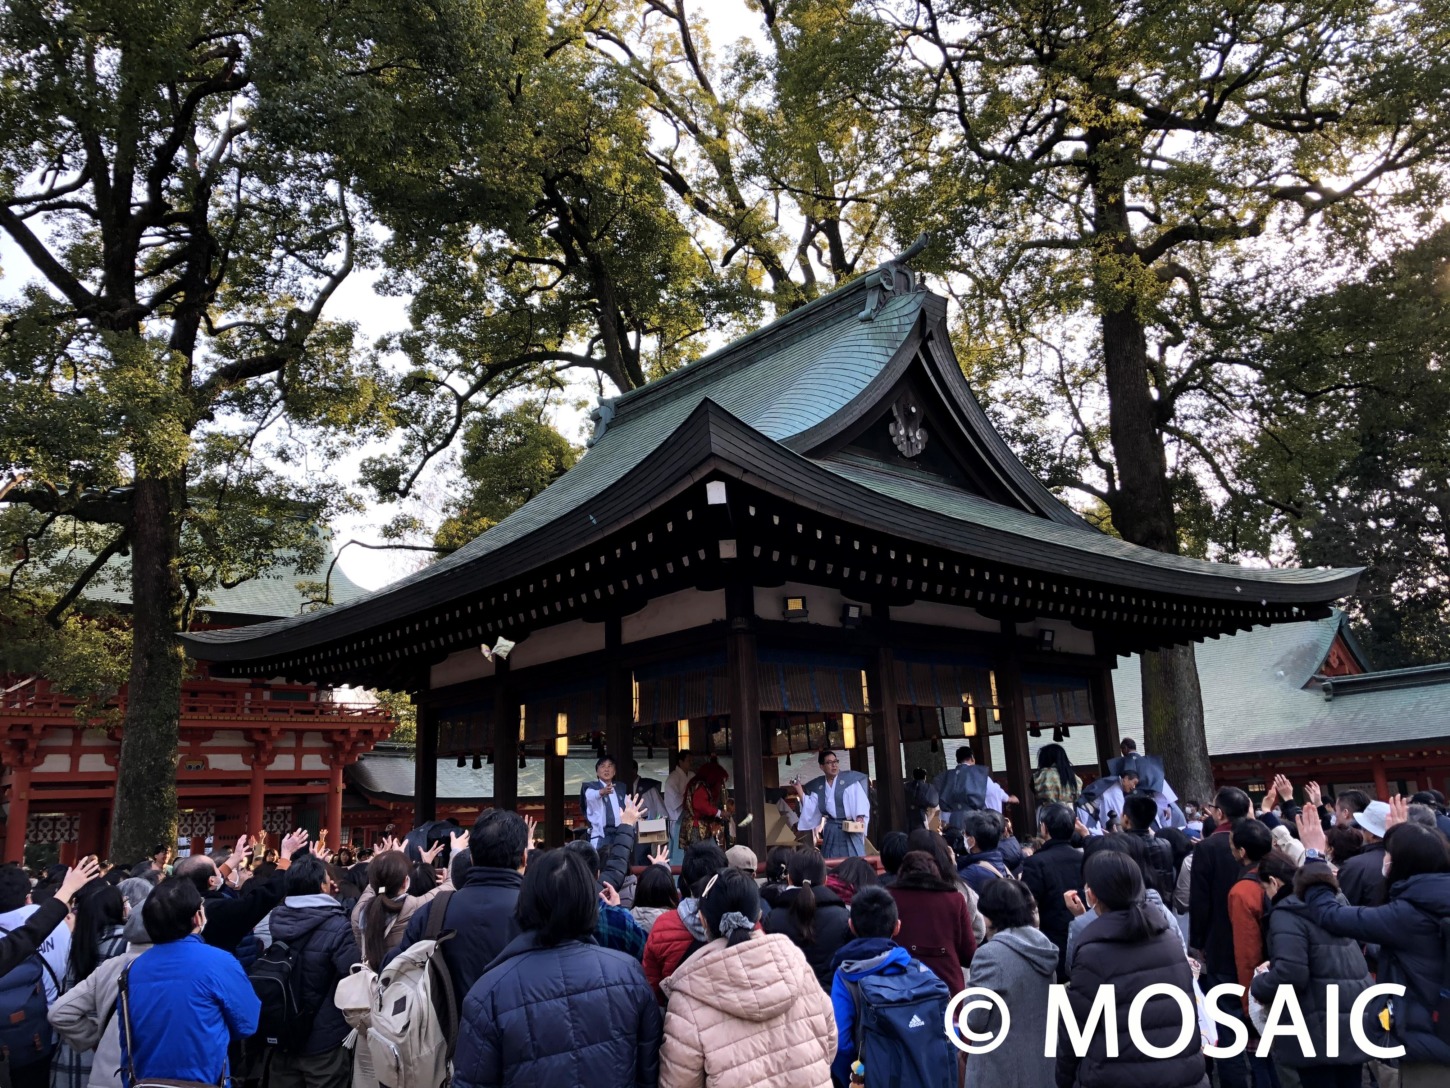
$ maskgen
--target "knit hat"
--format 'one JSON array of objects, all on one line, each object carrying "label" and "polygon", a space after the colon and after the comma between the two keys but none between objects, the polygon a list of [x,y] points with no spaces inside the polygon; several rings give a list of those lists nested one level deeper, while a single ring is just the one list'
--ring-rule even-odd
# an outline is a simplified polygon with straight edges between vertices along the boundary
[{"label": "knit hat", "polygon": [[729,866],[740,869],[752,876],[756,875],[758,867],[757,855],[748,846],[736,845],[726,851],[727,862]]}]

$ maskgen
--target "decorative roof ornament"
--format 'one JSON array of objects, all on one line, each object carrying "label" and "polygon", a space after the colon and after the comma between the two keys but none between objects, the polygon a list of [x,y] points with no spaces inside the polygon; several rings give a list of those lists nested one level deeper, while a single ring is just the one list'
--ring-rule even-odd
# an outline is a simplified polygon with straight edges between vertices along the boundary
[{"label": "decorative roof ornament", "polygon": [[892,405],[892,419],[889,425],[889,432],[898,451],[906,458],[914,458],[923,451],[927,441],[927,434],[923,426],[924,416],[913,392],[905,390]]},{"label": "decorative roof ornament", "polygon": [[905,263],[924,250],[930,241],[930,234],[923,233],[904,251],[867,275],[872,278],[864,308],[858,316],[860,321],[871,321],[889,298],[925,290],[925,285]]},{"label": "decorative roof ornament", "polygon": [[593,432],[586,442],[586,448],[592,448],[604,435],[608,425],[613,419],[615,412],[615,398],[601,398],[590,414],[590,418],[594,425]]}]

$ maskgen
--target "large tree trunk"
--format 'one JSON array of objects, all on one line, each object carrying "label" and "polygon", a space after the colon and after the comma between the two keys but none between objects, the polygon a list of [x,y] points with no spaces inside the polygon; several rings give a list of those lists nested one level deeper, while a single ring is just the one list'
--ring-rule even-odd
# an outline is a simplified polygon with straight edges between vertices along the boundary
[{"label": "large tree trunk", "polygon": [[[1095,227],[1102,236],[1114,239],[1111,253],[1103,255],[1097,268],[1105,374],[1109,403],[1109,425],[1117,487],[1111,506],[1114,528],[1128,541],[1163,553],[1178,554],[1179,542],[1165,452],[1149,379],[1147,335],[1134,296],[1121,286],[1122,262],[1134,260],[1135,245],[1121,187],[1105,183],[1094,186]],[[1146,751],[1162,756],[1169,780],[1180,795],[1204,802],[1213,789],[1200,692],[1192,644],[1143,654],[1142,667]]]},{"label": "large tree trunk", "polygon": [[185,497],[184,476],[167,479],[138,479],[135,484],[131,541],[133,648],[119,766],[111,859],[129,865],[149,855],[157,845],[175,846],[177,826],[176,774],[179,740],[179,706],[184,657],[175,635],[181,628],[183,600],[179,574],[180,529]]}]

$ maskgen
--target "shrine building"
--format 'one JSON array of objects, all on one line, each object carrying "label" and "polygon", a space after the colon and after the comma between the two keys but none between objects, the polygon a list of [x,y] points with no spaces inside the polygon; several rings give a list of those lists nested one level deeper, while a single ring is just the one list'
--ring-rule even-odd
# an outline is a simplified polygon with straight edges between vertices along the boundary
[{"label": "shrine building", "polygon": [[577,804],[564,787],[569,748],[606,750],[622,763],[687,747],[727,765],[738,817],[753,815],[741,838],[763,853],[767,810],[794,773],[816,774],[814,752],[829,744],[874,778],[879,799],[869,838],[904,825],[903,745],[970,746],[1024,803],[1017,817],[1031,827],[1033,737],[1069,737],[1080,762],[1094,768],[1118,748],[1112,670],[1120,655],[1322,616],[1356,585],[1357,570],[1252,569],[1151,552],[1100,532],[1056,499],[1014,456],[973,397],[949,343],[946,299],[925,289],[904,261],[894,261],[671,374],[599,405],[589,452],[555,484],[462,549],[385,589],[315,613],[184,636],[188,652],[222,675],[411,690],[420,704],[414,790],[418,820],[436,812],[439,757],[488,766],[494,805],[518,804],[518,763],[543,760],[545,842],[557,845]]},{"label": "shrine building", "polygon": [[[177,785],[179,810],[178,850],[183,853],[208,849],[265,828],[274,847],[285,832],[302,825],[315,835],[326,827],[332,844],[344,841],[344,769],[393,731],[395,718],[365,694],[331,691],[315,683],[296,683],[270,678],[219,678],[204,661],[195,663],[182,684]],[[54,847],[59,860],[69,863],[86,854],[108,855],[126,692],[124,686],[95,720],[77,719],[78,702],[45,676],[0,676],[0,729],[4,795],[4,861],[21,861],[27,843]],[[323,571],[304,571],[285,558],[272,571],[234,586],[209,591],[198,617],[206,627],[217,629],[297,614],[311,605],[298,583],[322,581]],[[129,606],[129,571],[120,557],[86,589],[85,599],[114,605],[121,623]],[[336,568],[327,579],[332,599],[342,604],[365,593]],[[383,813],[366,810],[348,815],[360,824],[374,824]]]}]

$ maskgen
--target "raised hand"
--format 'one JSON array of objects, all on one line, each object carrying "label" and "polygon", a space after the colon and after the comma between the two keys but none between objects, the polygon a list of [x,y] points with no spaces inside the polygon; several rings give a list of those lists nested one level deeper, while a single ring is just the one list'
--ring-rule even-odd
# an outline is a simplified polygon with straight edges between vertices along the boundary
[{"label": "raised hand", "polygon": [[1285,776],[1280,774],[1275,776],[1274,784],[1281,800],[1286,803],[1292,800],[1293,796],[1293,787],[1291,781]]},{"label": "raised hand", "polygon": [[649,861],[651,865],[670,865],[670,851],[667,843],[659,846],[655,853],[649,855]]},{"label": "raised hand", "polygon": [[466,829],[456,833],[450,833],[449,846],[450,844],[450,857],[456,856],[467,851],[469,846],[470,838],[470,832]]},{"label": "raised hand", "polygon": [[1306,849],[1314,849],[1322,853],[1326,850],[1326,842],[1317,809],[1307,809],[1297,815],[1296,820],[1300,841]]},{"label": "raised hand", "polygon": [[618,891],[610,884],[606,882],[599,893],[600,900],[610,906],[620,906],[621,901]]},{"label": "raised hand", "polygon": [[298,851],[306,847],[310,839],[308,832],[303,829],[298,828],[282,838],[278,853],[281,859],[289,859]]},{"label": "raised hand", "polygon": [[82,887],[100,875],[100,867],[95,855],[90,855],[80,860],[75,867],[69,868],[55,895],[63,902],[70,902]]},{"label": "raised hand", "polygon": [[421,860],[426,865],[431,866],[445,844],[440,841],[434,845],[431,849],[421,852]]},{"label": "raised hand", "polygon": [[534,845],[536,833],[538,826],[538,821],[532,817],[525,817],[527,848],[532,849]]},{"label": "raised hand", "polygon": [[1390,810],[1385,822],[1387,830],[1392,827],[1407,822],[1408,816],[1409,801],[1401,796],[1395,796],[1390,798],[1388,802]]},{"label": "raised hand", "polygon": [[628,826],[637,825],[642,816],[640,795],[627,796],[627,798],[620,818],[621,824]]},{"label": "raised hand", "polygon": [[1260,805],[1260,810],[1261,814],[1267,814],[1273,810],[1277,797],[1275,790],[1272,786],[1265,793]]},{"label": "raised hand", "polygon": [[1087,908],[1078,892],[1070,889],[1063,893],[1064,903],[1068,910],[1076,917],[1083,915],[1087,912]]},{"label": "raised hand", "polygon": [[1305,784],[1306,799],[1309,805],[1317,810],[1323,804],[1321,787],[1319,783],[1312,781]]}]

